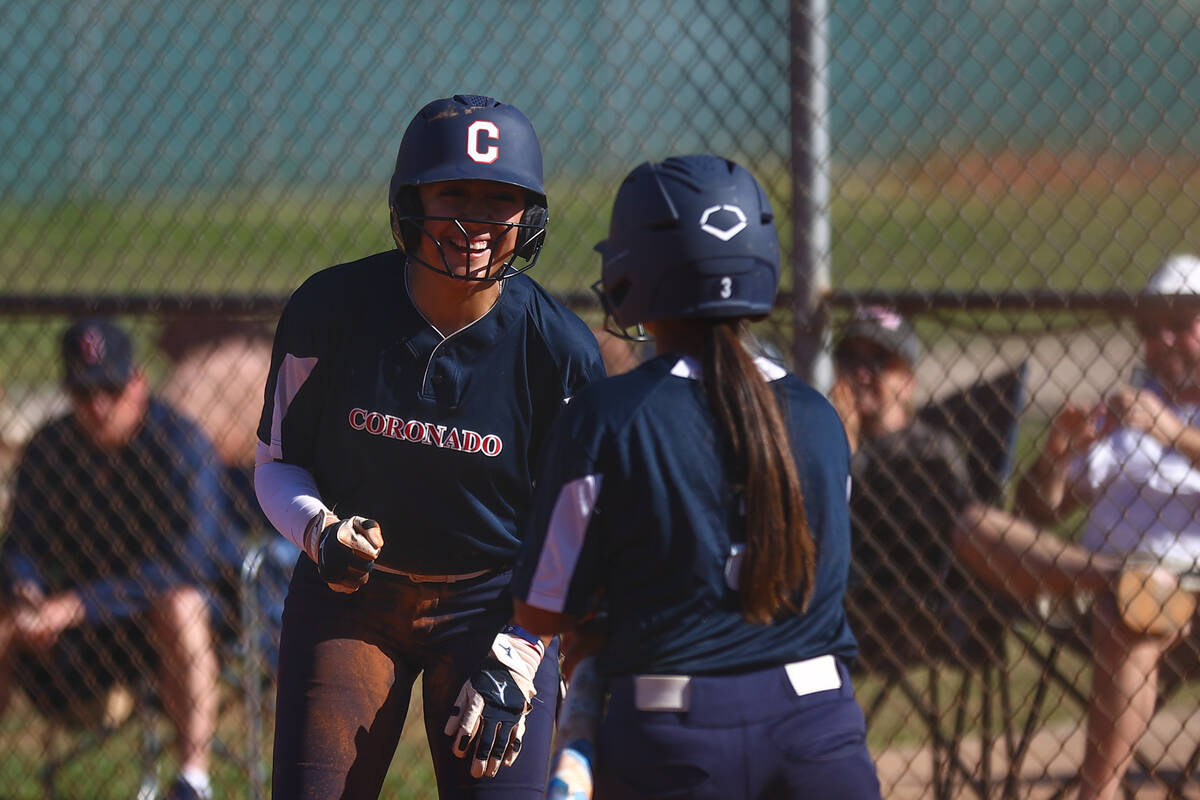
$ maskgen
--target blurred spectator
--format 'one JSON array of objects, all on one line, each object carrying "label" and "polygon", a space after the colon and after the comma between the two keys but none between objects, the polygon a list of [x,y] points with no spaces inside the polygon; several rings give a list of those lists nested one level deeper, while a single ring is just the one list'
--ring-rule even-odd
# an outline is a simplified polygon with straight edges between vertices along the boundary
[{"label": "blurred spectator", "polygon": [[272,337],[270,329],[254,322],[234,323],[206,316],[199,318],[185,316],[172,319],[165,327],[159,341],[160,348],[173,365],[160,390],[161,397],[178,411],[195,421],[209,436],[225,469],[234,523],[244,531],[271,530],[254,496],[252,480],[256,441],[256,431],[271,354]]},{"label": "blurred spectator", "polygon": [[[1087,509],[1082,544],[1086,549],[1127,565],[1135,577],[1138,563],[1148,563],[1147,576],[1119,581],[1117,595],[1105,591],[1093,602],[1091,636],[1094,664],[1086,753],[1081,775],[1080,799],[1114,797],[1155,711],[1159,668],[1165,656],[1194,669],[1195,649],[1181,648],[1196,604],[1192,595],[1176,591],[1179,573],[1196,572],[1200,553],[1200,354],[1200,305],[1176,301],[1200,297],[1200,259],[1190,255],[1171,256],[1152,276],[1142,296],[1135,321],[1144,347],[1145,375],[1114,389],[1096,408],[1085,410],[1069,404],[1055,419],[1041,455],[1020,485],[1018,499],[1026,515],[1041,524],[1056,523],[1076,509]],[[1133,603],[1140,587],[1148,603]]]},{"label": "blurred spectator", "polygon": [[220,466],[208,438],[190,422],[150,394],[145,374],[135,364],[129,335],[106,319],[87,319],[70,326],[62,340],[65,389],[70,399],[71,413],[47,422],[33,435],[18,466],[9,523],[0,562],[4,592],[0,607],[0,698],[6,698],[12,677],[41,712],[60,716],[92,701],[110,687],[138,681],[146,664],[158,667],[158,696],[176,732],[180,771],[167,797],[210,797],[208,762],[217,711],[217,669],[204,584],[215,574],[213,559],[228,528],[219,488]]},{"label": "blurred spectator", "polygon": [[966,462],[958,443],[949,433],[914,417],[915,369],[922,347],[909,322],[891,308],[869,307],[856,310],[839,331],[834,350],[835,379],[829,396],[843,421],[852,451],[851,521],[853,534],[851,585],[847,603],[853,629],[860,642],[860,661],[872,669],[901,666],[927,658],[940,635],[943,620],[938,610],[959,599],[967,584],[958,572],[947,575],[955,517],[973,501]]},{"label": "blurred spectator", "polygon": [[[855,454],[852,461],[853,587],[848,606],[868,666],[903,666],[934,651],[987,648],[988,627],[1002,624],[995,606],[978,588],[973,572],[1018,598],[1030,602],[1042,595],[1108,590],[1118,573],[1118,562],[1090,555],[977,498],[961,443],[948,431],[923,422],[914,410],[915,368],[921,354],[920,342],[908,321],[891,309],[873,307],[858,310],[841,329],[834,350],[835,380],[830,397],[843,420]],[[972,640],[948,641],[947,621],[970,619]]]},{"label": "blurred spectator", "polygon": [[272,333],[269,327],[254,321],[230,321],[224,317],[207,314],[174,316],[165,325],[157,343],[172,365],[160,389],[161,398],[202,427],[214,444],[223,467],[222,486],[227,499],[231,523],[238,536],[232,537],[240,546],[222,554],[223,581],[222,632],[227,636],[238,622],[238,585],[241,565],[255,534],[268,531],[263,559],[252,586],[261,619],[268,623],[259,643],[268,669],[273,671],[277,661],[279,624],[288,581],[300,550],[286,538],[275,535],[254,494],[253,475],[257,427],[271,355]]}]

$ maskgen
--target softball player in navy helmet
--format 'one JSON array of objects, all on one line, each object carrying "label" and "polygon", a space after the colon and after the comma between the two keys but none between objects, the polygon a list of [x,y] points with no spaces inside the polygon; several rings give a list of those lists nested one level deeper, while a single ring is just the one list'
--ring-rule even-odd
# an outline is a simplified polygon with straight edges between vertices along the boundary
[{"label": "softball player in navy helmet", "polygon": [[595,743],[596,798],[878,798],[879,788],[846,665],[857,649],[843,610],[849,560],[849,449],[839,417],[821,394],[771,361],[753,357],[745,346],[744,322],[771,312],[780,270],[777,239],[769,202],[750,172],[714,156],[685,156],[639,166],[626,179],[616,196],[598,289],[611,319],[624,328],[640,325],[655,339],[656,356],[632,372],[590,385],[574,398],[551,432],[537,486],[531,521],[512,581],[518,623],[540,635],[569,630],[601,602],[608,615],[608,633],[595,666],[608,679],[609,697]]},{"label": "softball player in navy helmet", "polygon": [[416,676],[422,675],[425,723],[441,798],[537,798],[544,789],[557,689],[557,644],[511,625],[510,571],[520,542],[517,521],[528,512],[535,459],[563,402],[587,381],[604,376],[596,341],[586,326],[522,272],[537,260],[548,219],[540,147],[532,125],[519,109],[482,96],[457,96],[428,103],[414,118],[403,136],[388,196],[396,248],[316,273],[293,293],[278,323],[260,427],[255,479],[257,496],[272,523],[302,550],[286,599],[281,640],[273,782],[275,798],[377,797],[399,738]]}]

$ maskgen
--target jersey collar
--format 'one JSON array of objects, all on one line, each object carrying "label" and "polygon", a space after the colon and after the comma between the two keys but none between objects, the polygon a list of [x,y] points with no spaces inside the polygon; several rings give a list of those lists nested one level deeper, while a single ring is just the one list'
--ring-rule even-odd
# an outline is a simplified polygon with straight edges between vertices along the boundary
[{"label": "jersey collar", "polygon": [[[679,357],[669,372],[674,376],[698,381],[702,375],[702,367],[698,360],[691,356],[684,355]],[[775,362],[761,356],[755,356],[754,361],[760,373],[767,382],[772,382],[783,378],[787,373],[785,369]]]}]

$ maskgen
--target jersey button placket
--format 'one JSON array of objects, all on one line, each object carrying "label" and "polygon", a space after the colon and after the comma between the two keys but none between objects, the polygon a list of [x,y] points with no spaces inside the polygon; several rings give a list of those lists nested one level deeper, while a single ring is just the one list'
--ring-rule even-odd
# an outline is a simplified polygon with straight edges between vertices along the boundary
[{"label": "jersey button placket", "polygon": [[435,400],[442,404],[449,404],[453,405],[457,403],[453,363],[443,358],[435,357],[429,366],[428,375],[422,392],[426,398]]}]

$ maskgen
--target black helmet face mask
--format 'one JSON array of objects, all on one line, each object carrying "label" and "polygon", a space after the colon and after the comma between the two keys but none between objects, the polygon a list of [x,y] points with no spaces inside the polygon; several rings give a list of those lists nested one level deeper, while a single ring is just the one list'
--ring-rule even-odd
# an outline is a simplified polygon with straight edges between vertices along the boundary
[{"label": "black helmet face mask", "polygon": [[[531,223],[528,203],[519,222],[477,217],[427,215],[423,213],[398,213],[399,203],[393,203],[393,237],[411,261],[441,274],[465,281],[496,281],[512,277],[528,270],[536,264],[545,232],[545,222]],[[481,229],[489,229],[488,242],[500,242],[507,238],[510,232],[516,230],[515,245],[502,261],[497,261],[497,251],[486,246],[489,255],[486,264],[470,265],[470,249],[486,249],[478,234]],[[451,254],[458,250],[463,262],[452,262]],[[421,254],[429,251],[436,253],[433,263]],[[431,232],[429,222],[443,232],[440,237]],[[525,258],[525,263],[517,267],[517,258]],[[417,198],[415,210],[419,211],[421,202]],[[422,242],[430,244],[423,251]]]},{"label": "black helmet face mask", "polygon": [[[548,212],[543,181],[540,144],[530,122],[520,110],[483,96],[457,95],[431,102],[416,115],[405,132],[391,182],[389,199],[393,236],[410,260],[441,274],[468,281],[498,281],[533,268],[544,242]],[[449,181],[487,181],[517,192],[525,199],[520,221],[489,219],[475,212],[471,215],[426,214],[419,187]],[[481,241],[473,241],[470,235],[483,226],[490,228],[490,235],[498,240],[515,231],[515,247],[501,262],[493,252],[484,264],[456,268],[451,256],[458,245],[469,263],[469,249],[485,247]],[[439,254],[434,259],[422,256],[431,252]],[[517,267],[518,257],[526,263]]]},{"label": "black helmet face mask", "polygon": [[[603,330],[616,337],[631,342],[645,342],[650,341],[654,338],[648,334],[641,323],[637,323],[628,328],[622,327],[615,322],[613,312],[614,302],[605,288],[603,279],[598,279],[590,287],[597,296],[604,314]],[[616,287],[613,294],[620,294],[622,287]]]}]

